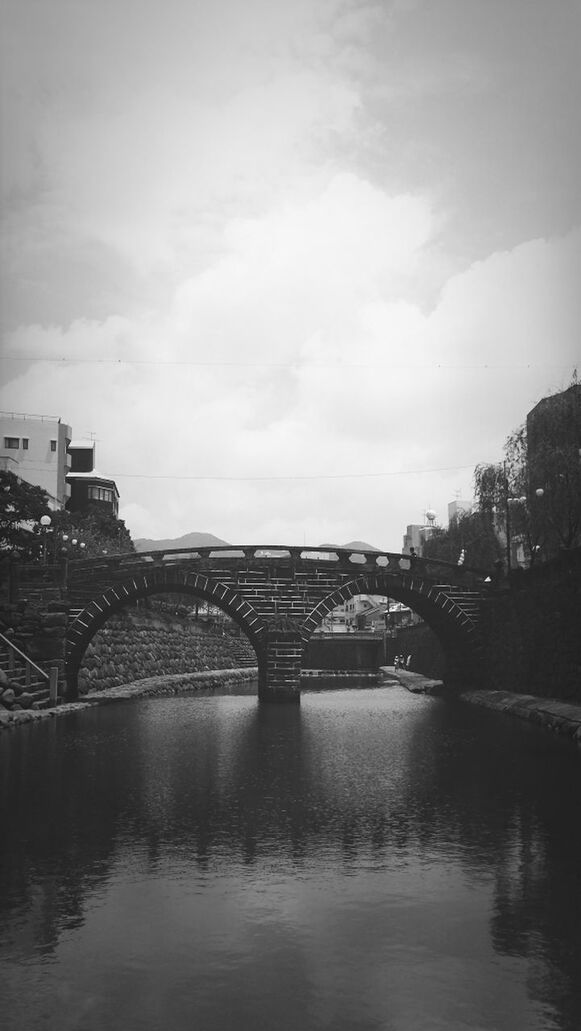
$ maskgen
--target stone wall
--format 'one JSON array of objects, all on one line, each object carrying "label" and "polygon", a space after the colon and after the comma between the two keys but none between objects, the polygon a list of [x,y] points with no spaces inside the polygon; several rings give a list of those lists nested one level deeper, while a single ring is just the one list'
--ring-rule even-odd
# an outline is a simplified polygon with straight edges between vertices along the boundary
[{"label": "stone wall", "polygon": [[444,677],[446,669],[446,660],[437,636],[425,622],[399,629],[395,638],[390,641],[389,652],[392,663],[394,654],[399,654],[407,657],[411,655],[411,660],[409,669],[424,676],[438,680]]},{"label": "stone wall", "polygon": [[0,602],[0,631],[33,661],[48,673],[51,667],[57,667],[59,672],[59,683],[63,684],[66,647],[67,605],[61,601],[54,600],[40,604]]},{"label": "stone wall", "polygon": [[376,670],[385,662],[383,633],[361,637],[347,633],[337,634],[329,636],[314,635],[310,640],[305,653],[302,664],[305,669],[364,671]]},{"label": "stone wall", "polygon": [[78,680],[80,694],[86,694],[89,690],[107,689],[147,678],[208,670],[229,669],[257,665],[257,659],[253,649],[244,637],[216,636],[201,632],[198,626],[190,620],[176,620],[161,615],[150,616],[134,613],[125,613],[110,619],[92,640],[83,658]]},{"label": "stone wall", "polygon": [[[511,574],[510,581],[493,590],[483,603],[481,619],[482,652],[478,660],[480,687],[490,690],[515,692],[549,698],[581,702],[581,549],[561,553],[558,558],[527,570],[516,570]],[[445,677],[445,659],[437,638],[425,623],[399,631],[395,643],[395,652],[412,656],[410,670],[438,679]]]},{"label": "stone wall", "polygon": [[516,571],[511,575],[510,589],[488,601],[483,609],[484,666],[486,670],[486,682],[482,685],[491,689],[521,692],[541,696],[581,702],[581,549],[561,553],[557,559],[525,571]]}]

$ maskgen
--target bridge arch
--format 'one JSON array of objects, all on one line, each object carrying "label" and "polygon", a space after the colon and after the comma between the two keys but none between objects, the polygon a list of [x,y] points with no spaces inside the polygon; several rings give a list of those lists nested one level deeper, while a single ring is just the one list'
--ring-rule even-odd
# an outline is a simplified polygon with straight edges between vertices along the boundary
[{"label": "bridge arch", "polygon": [[66,665],[67,697],[74,698],[78,694],[78,676],[84,655],[92,639],[112,615],[118,612],[132,602],[146,597],[164,593],[190,594],[194,597],[207,600],[230,616],[243,632],[256,652],[259,669],[263,663],[262,639],[264,632],[264,622],[252,606],[231,587],[217,579],[195,572],[185,572],[174,566],[155,568],[144,574],[128,577],[116,583],[92,599],[75,617],[68,628],[67,639],[68,643]]},{"label": "bridge arch", "polygon": [[304,654],[312,635],[328,614],[354,596],[362,594],[385,595],[405,604],[418,614],[434,632],[441,646],[449,668],[449,680],[454,679],[459,673],[473,678],[474,668],[479,652],[480,641],[477,621],[468,613],[465,601],[462,605],[455,598],[449,585],[439,585],[407,572],[395,573],[387,571],[381,573],[363,574],[345,582],[326,596],[313,608],[304,621],[300,630]]}]

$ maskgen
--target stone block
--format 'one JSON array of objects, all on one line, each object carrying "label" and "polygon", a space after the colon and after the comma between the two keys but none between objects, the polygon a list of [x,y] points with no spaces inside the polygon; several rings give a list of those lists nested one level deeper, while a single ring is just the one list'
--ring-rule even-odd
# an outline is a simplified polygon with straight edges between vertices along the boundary
[{"label": "stone block", "polygon": [[66,627],[67,621],[67,617],[66,613],[60,612],[55,612],[53,613],[48,613],[43,620],[43,629],[57,627],[62,628]]}]

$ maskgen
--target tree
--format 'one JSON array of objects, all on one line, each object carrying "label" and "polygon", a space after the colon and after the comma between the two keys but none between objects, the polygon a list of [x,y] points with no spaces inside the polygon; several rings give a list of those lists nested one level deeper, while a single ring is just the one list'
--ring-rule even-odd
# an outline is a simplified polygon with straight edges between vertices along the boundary
[{"label": "tree", "polygon": [[[131,536],[123,521],[95,506],[90,506],[86,512],[81,513],[64,510],[53,514],[53,528],[55,544],[58,540],[63,547],[63,536],[67,535],[68,541],[64,543],[69,557],[101,557],[105,554],[110,555],[121,554],[135,551]],[[76,539],[85,545],[81,552],[75,553],[71,546],[72,539]]]},{"label": "tree", "polygon": [[502,547],[494,530],[493,523],[486,512],[478,511],[471,513],[463,513],[451,520],[447,531],[437,526],[423,547],[423,557],[457,563],[463,551],[466,566],[491,570],[502,554]]},{"label": "tree", "polygon": [[581,545],[581,387],[575,375],[571,384],[566,390],[543,399],[529,414],[527,421],[528,449],[528,488],[532,526],[535,533],[543,538],[543,547],[546,555],[556,554],[560,549],[570,549]]},{"label": "tree", "polygon": [[42,516],[52,516],[48,504],[48,496],[43,489],[20,479],[10,471],[0,471],[0,550],[16,553],[22,558],[30,560],[40,557],[42,546],[40,531],[40,520]]},{"label": "tree", "polygon": [[581,546],[581,386],[574,375],[572,384],[564,391],[545,398],[528,414],[527,421],[510,434],[504,445],[504,462],[477,466],[475,472],[475,491],[480,511],[490,517],[499,538],[522,541],[530,565],[539,557],[549,558],[561,550]]}]

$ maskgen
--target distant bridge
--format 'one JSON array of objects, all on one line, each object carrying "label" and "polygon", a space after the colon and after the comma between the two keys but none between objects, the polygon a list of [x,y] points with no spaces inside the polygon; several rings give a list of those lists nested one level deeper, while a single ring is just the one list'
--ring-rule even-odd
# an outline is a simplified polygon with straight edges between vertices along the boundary
[{"label": "distant bridge", "polygon": [[486,572],[428,559],[413,559],[401,554],[345,549],[316,549],[262,545],[258,546],[234,546],[147,552],[68,562],[67,585],[72,617],[67,630],[67,696],[76,697],[78,672],[91,639],[112,614],[134,600],[166,592],[187,594],[210,601],[234,619],[255,648],[259,673],[259,697],[261,701],[299,701],[301,664],[310,637],[328,613],[357,594],[387,595],[408,605],[433,628],[447,657],[448,679],[470,682],[477,678],[480,608],[484,596]]}]

